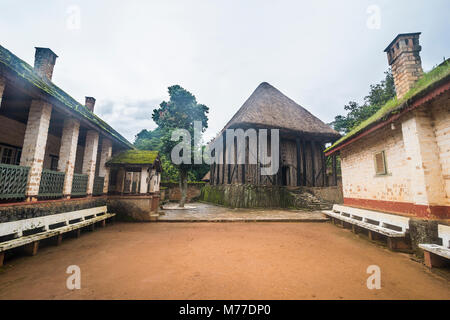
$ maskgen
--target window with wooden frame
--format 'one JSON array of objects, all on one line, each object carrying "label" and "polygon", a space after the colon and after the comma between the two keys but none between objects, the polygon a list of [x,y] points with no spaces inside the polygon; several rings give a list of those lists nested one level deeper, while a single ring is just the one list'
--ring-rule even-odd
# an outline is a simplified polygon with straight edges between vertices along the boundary
[{"label": "window with wooden frame", "polygon": [[386,175],[387,173],[386,160],[385,155],[385,151],[380,151],[382,152],[375,153],[374,158],[375,167],[376,175]]}]

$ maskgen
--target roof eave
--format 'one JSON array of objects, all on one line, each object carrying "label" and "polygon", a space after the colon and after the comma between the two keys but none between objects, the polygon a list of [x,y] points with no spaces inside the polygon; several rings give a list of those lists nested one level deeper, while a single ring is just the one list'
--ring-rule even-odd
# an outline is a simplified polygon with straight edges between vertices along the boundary
[{"label": "roof eave", "polygon": [[414,96],[410,98],[388,113],[384,118],[389,117],[385,120],[380,121],[381,119],[375,122],[371,125],[365,128],[353,137],[348,140],[343,141],[332,148],[325,151],[325,155],[328,156],[333,154],[352,143],[396,120],[406,113],[411,111],[432,100],[445,92],[450,90],[450,77],[447,76],[433,84],[428,88]]}]

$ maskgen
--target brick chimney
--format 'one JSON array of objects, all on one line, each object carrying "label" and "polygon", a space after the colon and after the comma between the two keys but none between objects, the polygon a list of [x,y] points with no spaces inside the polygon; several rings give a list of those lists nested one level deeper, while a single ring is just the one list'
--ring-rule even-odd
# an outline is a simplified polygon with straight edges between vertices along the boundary
[{"label": "brick chimney", "polygon": [[36,47],[34,64],[34,68],[37,73],[42,77],[51,80],[52,78],[53,71],[57,56],[51,49],[47,48]]},{"label": "brick chimney", "polygon": [[94,108],[96,100],[94,97],[85,97],[85,106],[92,112],[94,112]]},{"label": "brick chimney", "polygon": [[398,99],[402,98],[412,87],[415,83],[423,74],[420,55],[421,47],[419,44],[419,37],[421,33],[413,33],[399,34],[389,45],[384,51],[387,52],[388,62],[392,69],[397,96]]}]

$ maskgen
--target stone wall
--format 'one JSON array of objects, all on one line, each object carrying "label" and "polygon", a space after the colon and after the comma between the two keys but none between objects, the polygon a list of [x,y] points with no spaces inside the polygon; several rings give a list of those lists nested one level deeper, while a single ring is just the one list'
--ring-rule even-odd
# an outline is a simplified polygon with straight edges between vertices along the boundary
[{"label": "stone wall", "polygon": [[[181,197],[180,189],[179,188],[179,184],[175,182],[161,182],[161,187],[168,188],[164,190],[165,196],[165,200],[172,201],[179,201]],[[206,183],[200,182],[193,182],[188,184],[187,197],[187,202],[191,202],[197,200],[201,195],[201,190]]]},{"label": "stone wall", "polygon": [[4,204],[0,205],[0,223],[8,222],[39,217],[44,216],[61,213],[68,212],[97,207],[106,205],[106,197],[95,197],[93,198],[88,198],[64,200],[59,200],[43,201],[24,203]]},{"label": "stone wall", "polygon": [[155,221],[159,215],[158,213],[159,205],[159,195],[133,196],[108,196],[107,202],[108,212],[116,214],[116,218],[121,221]]},{"label": "stone wall", "polygon": [[444,95],[435,100],[431,109],[434,132],[439,152],[439,159],[441,167],[443,179],[444,179],[445,199],[446,205],[450,205],[450,105],[448,96]]},{"label": "stone wall", "polygon": [[321,210],[331,208],[332,204],[337,202],[340,203],[342,198],[342,190],[338,187],[295,187],[297,188],[278,186],[268,186],[246,185],[207,185],[202,189],[201,200],[203,201],[234,208],[285,208],[315,210]]}]

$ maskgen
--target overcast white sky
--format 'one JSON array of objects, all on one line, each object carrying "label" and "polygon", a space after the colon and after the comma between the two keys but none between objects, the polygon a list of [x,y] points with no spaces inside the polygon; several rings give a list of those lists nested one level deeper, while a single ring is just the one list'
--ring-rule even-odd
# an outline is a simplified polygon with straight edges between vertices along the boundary
[{"label": "overcast white sky", "polygon": [[58,56],[53,78],[55,83],[83,104],[85,95],[97,98],[96,113],[131,141],[142,128],[152,129],[156,126],[151,119],[152,110],[163,100],[168,99],[167,86],[178,84],[192,92],[200,103],[206,104],[210,109],[210,125],[205,140],[215,135],[232,116],[261,82],[267,81],[327,123],[336,115],[344,112],[343,106],[350,100],[360,101],[368,92],[369,85],[380,81],[388,67],[384,49],[398,33],[421,31],[422,61],[426,71],[450,56],[450,0],[417,1],[413,0],[369,1],[275,1],[253,0],[181,1],[129,1],[1,0],[0,19],[0,44],[33,65],[35,46],[50,47]]}]

